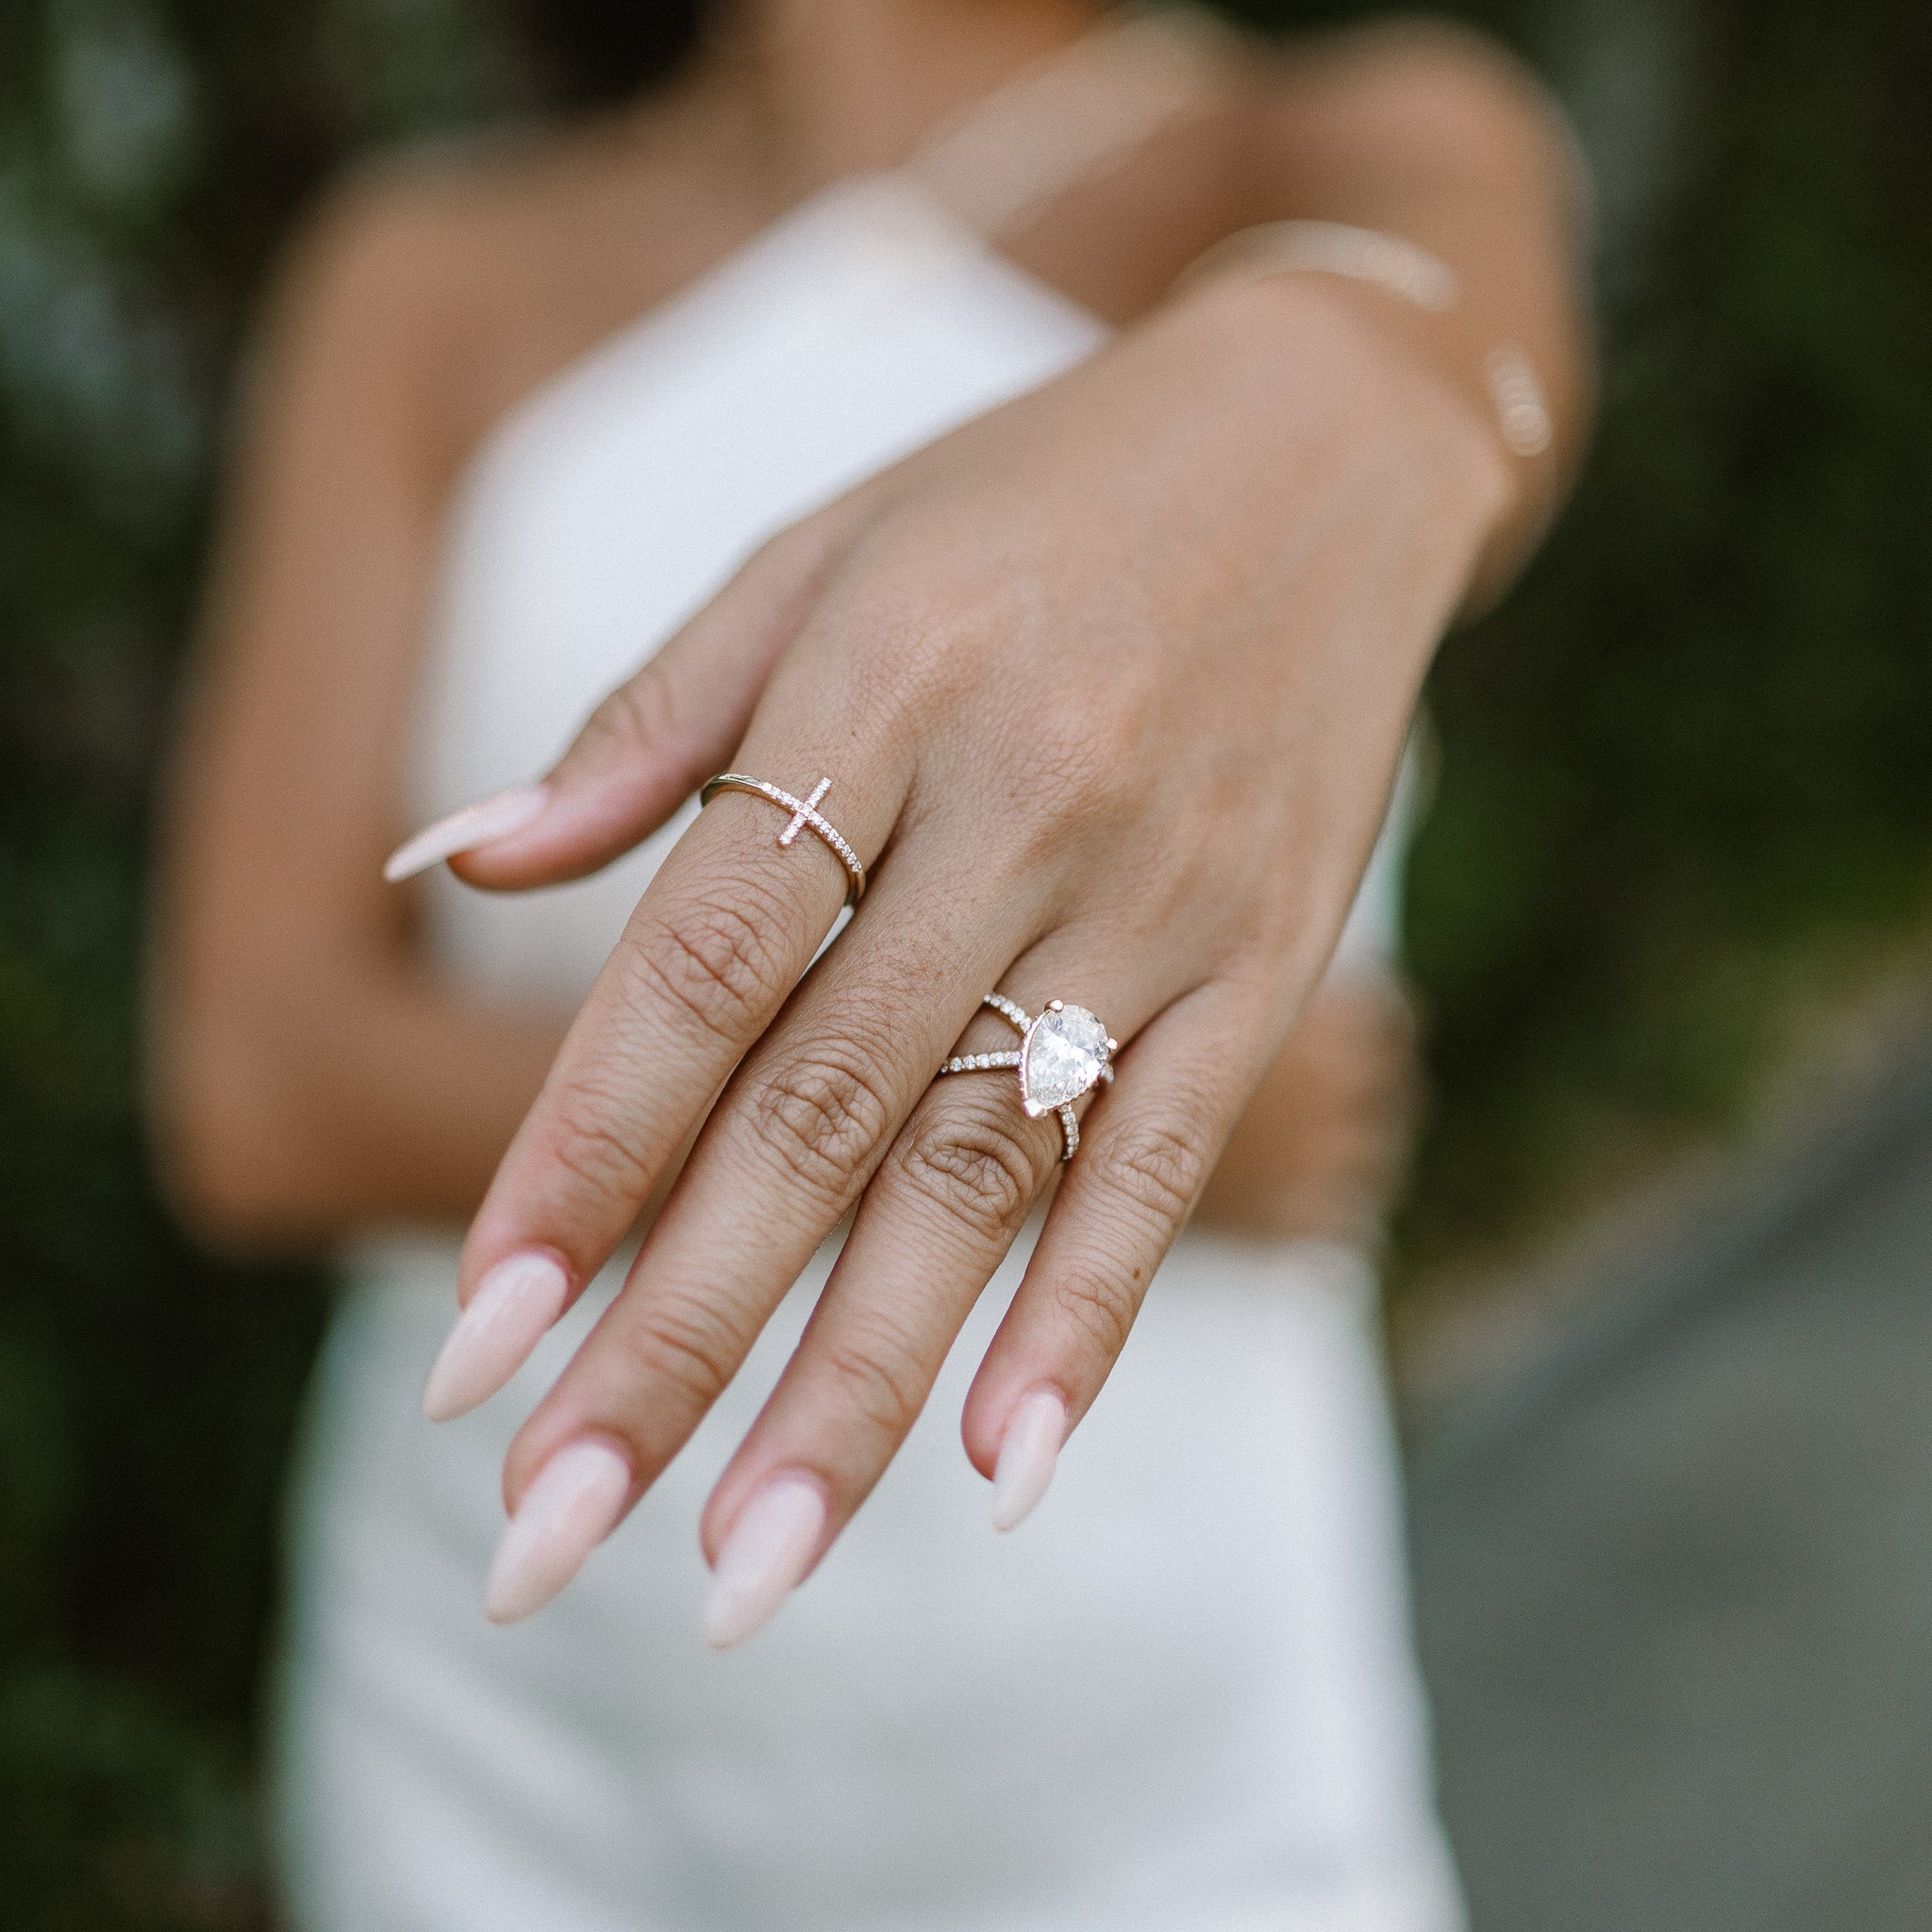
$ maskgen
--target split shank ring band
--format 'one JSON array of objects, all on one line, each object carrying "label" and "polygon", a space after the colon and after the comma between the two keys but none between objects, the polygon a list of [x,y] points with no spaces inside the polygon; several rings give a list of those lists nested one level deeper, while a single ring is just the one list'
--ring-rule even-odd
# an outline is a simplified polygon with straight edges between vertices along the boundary
[{"label": "split shank ring band", "polygon": [[1005,1068],[1017,1069],[1023,1108],[1030,1119],[1056,1111],[1063,1131],[1062,1161],[1070,1160],[1079,1145],[1079,1126],[1071,1103],[1098,1085],[1114,1079],[1112,1058],[1120,1049],[1097,1017],[1086,1008],[1056,999],[1037,1017],[1030,1017],[1018,1004],[998,993],[989,993],[981,1003],[997,1012],[1024,1035],[1018,1051],[957,1055],[941,1065],[940,1075]]},{"label": "split shank ring band", "polygon": [[760,797],[791,813],[790,823],[778,833],[776,842],[788,848],[805,828],[813,831],[841,861],[849,877],[845,905],[856,908],[866,888],[866,870],[851,845],[816,808],[832,785],[829,777],[822,777],[807,798],[800,798],[769,782],[737,773],[724,773],[708,779],[699,792],[701,808],[721,791],[738,791]]}]

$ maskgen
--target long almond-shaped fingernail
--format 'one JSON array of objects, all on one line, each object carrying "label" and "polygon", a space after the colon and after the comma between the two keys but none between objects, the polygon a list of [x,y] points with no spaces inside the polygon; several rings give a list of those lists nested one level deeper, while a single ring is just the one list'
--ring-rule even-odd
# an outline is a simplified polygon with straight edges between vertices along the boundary
[{"label": "long almond-shaped fingernail", "polygon": [[806,1574],[818,1548],[826,1520],[825,1500],[818,1485],[803,1477],[778,1476],[768,1483],[742,1507],[719,1555],[704,1615],[704,1637],[709,1647],[722,1650],[741,1642],[765,1624]]},{"label": "long almond-shaped fingernail", "polygon": [[496,1264],[483,1277],[448,1335],[427,1378],[423,1398],[424,1413],[431,1422],[445,1423],[470,1411],[506,1386],[564,1310],[569,1284],[564,1269],[549,1255],[532,1252],[514,1255]]},{"label": "long almond-shaped fingernail", "polygon": [[1067,1410],[1059,1394],[1051,1389],[1034,1390],[1017,1404],[1007,1424],[996,1460],[991,1507],[992,1526],[1001,1531],[1012,1530],[1031,1513],[1049,1489],[1067,1432]]},{"label": "long almond-shaped fingernail", "polygon": [[398,848],[384,864],[383,875],[391,883],[400,882],[458,854],[467,852],[524,829],[539,816],[550,800],[550,787],[542,784],[512,789],[458,809],[418,832]]},{"label": "long almond-shaped fingernail", "polygon": [[525,1491],[496,1552],[486,1586],[485,1610],[491,1620],[503,1624],[527,1616],[556,1597],[575,1576],[593,1549],[610,1533],[624,1513],[634,1482],[629,1463],[608,1442],[588,1438],[556,1451]]}]

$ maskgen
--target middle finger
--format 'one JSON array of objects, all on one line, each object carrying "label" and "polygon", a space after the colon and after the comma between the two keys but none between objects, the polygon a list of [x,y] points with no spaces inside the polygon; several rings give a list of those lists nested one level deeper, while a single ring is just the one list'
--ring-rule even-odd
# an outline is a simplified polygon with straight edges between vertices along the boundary
[{"label": "middle finger", "polygon": [[590,1440],[611,1445],[632,1474],[626,1501],[655,1481],[743,1361],[764,1323],[852,1206],[988,988],[1043,922],[1043,888],[1011,883],[972,895],[918,883],[947,869],[926,867],[918,837],[908,839],[835,949],[807,980],[725,1087],[617,1297],[510,1446],[505,1490],[517,1511],[568,1446]]}]

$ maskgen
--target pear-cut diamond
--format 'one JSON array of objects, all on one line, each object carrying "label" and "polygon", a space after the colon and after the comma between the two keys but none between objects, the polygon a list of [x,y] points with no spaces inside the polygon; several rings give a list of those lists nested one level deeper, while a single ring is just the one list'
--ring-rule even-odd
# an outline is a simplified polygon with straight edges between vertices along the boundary
[{"label": "pear-cut diamond", "polygon": [[1043,1012],[1028,1029],[1021,1068],[1021,1083],[1025,1111],[1034,1116],[1055,1109],[1088,1091],[1099,1080],[1110,1056],[1106,1027],[1092,1013],[1077,1006],[1066,1005]]}]

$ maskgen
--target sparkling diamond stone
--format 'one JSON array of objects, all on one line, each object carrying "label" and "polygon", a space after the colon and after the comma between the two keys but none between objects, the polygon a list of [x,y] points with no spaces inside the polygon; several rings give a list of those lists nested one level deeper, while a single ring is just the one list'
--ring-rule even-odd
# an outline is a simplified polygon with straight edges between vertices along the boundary
[{"label": "sparkling diamond stone", "polygon": [[1027,1033],[1021,1070],[1021,1081],[1025,1110],[1034,1117],[1060,1107],[1089,1091],[1098,1081],[1108,1058],[1107,1030],[1100,1021],[1087,1009],[1067,1003],[1058,1010],[1049,1009],[1035,1022]]}]

